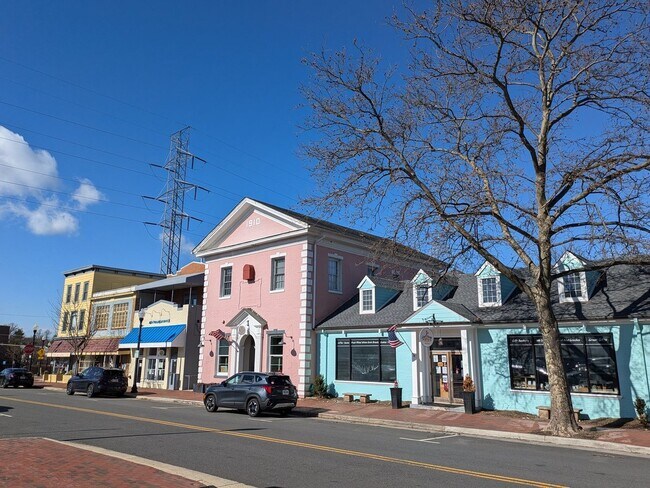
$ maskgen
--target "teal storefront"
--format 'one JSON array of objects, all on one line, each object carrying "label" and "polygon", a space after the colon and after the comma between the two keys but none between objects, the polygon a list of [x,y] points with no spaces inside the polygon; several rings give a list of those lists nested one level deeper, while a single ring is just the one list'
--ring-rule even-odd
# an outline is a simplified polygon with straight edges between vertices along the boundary
[{"label": "teal storefront", "polygon": [[345,393],[350,392],[371,394],[373,400],[391,401],[391,390],[396,380],[402,389],[402,398],[407,401],[412,395],[413,374],[412,361],[412,334],[401,332],[400,338],[405,344],[393,349],[388,343],[387,332],[376,329],[371,330],[339,331],[324,331],[318,334],[318,344],[320,353],[319,368],[331,393],[335,396],[341,396]]},{"label": "teal storefront", "polygon": [[[580,324],[560,327],[563,358],[569,384],[572,391],[573,408],[582,409],[582,415],[592,418],[632,418],[636,416],[633,404],[636,398],[650,399],[650,321],[627,320],[595,325]],[[550,402],[541,343],[538,329],[524,326],[492,328],[479,326],[477,331],[481,384],[481,403],[483,409],[512,410],[536,414],[538,406],[549,406]]]}]

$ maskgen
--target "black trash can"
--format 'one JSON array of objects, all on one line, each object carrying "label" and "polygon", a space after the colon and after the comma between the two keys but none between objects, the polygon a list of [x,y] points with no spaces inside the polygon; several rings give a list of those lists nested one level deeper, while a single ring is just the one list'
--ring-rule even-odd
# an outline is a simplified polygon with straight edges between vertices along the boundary
[{"label": "black trash can", "polygon": [[391,400],[392,408],[394,409],[398,409],[402,407],[402,388],[398,387],[392,387],[394,388],[390,388],[391,394]]}]

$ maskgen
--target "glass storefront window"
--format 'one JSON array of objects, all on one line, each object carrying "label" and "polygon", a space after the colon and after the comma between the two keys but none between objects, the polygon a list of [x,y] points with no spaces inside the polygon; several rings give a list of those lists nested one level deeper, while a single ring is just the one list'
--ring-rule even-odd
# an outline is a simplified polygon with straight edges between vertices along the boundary
[{"label": "glass storefront window", "polygon": [[396,378],[396,358],[395,349],[390,346],[386,338],[358,338],[353,339],[337,339],[336,352],[336,380],[348,380],[364,382],[394,382]]},{"label": "glass storefront window", "polygon": [[[619,394],[619,389],[614,346],[611,334],[560,334],[560,344],[562,360],[570,391],[576,393]],[[509,335],[508,344],[511,384],[511,389],[524,390],[549,390],[549,385],[543,344],[541,335]]]}]

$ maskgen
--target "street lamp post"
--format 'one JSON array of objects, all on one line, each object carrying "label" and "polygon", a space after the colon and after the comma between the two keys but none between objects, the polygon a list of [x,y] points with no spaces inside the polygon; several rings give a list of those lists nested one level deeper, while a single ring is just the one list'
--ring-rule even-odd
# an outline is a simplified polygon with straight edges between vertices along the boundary
[{"label": "street lamp post", "polygon": [[[39,329],[38,325],[34,323],[33,330],[33,336],[32,345],[35,349],[35,343],[36,335]],[[33,370],[32,369],[32,365],[33,357],[35,351],[33,349],[31,355],[30,353],[29,367],[29,371]]]},{"label": "street lamp post", "polygon": [[139,376],[139,370],[138,366],[140,358],[140,349],[141,339],[142,325],[145,314],[145,309],[140,309],[138,313],[139,320],[139,324],[137,344],[137,348],[135,354],[134,377],[133,385],[131,389],[131,393],[137,394],[138,392],[137,384]]}]

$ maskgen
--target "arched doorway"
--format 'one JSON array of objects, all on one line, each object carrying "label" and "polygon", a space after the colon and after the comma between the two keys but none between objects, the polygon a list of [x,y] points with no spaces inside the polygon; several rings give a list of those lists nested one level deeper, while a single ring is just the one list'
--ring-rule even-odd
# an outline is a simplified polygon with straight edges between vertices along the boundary
[{"label": "arched doorway", "polygon": [[241,358],[240,371],[255,371],[255,340],[251,335],[247,335],[243,341],[241,345]]}]

